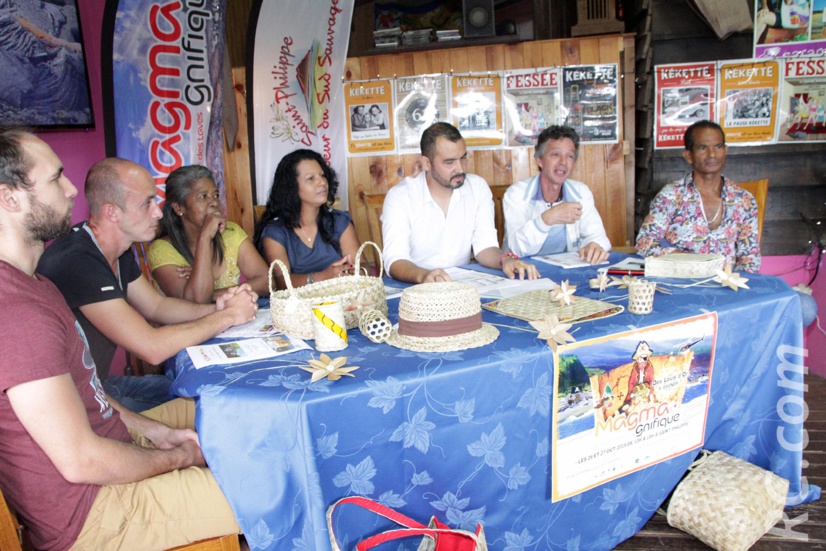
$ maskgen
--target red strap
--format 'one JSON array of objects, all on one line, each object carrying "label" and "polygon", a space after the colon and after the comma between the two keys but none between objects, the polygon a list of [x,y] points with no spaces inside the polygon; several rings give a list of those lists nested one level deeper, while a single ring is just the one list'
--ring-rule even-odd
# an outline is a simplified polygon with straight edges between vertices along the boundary
[{"label": "red strap", "polygon": [[358,551],[365,551],[389,541],[411,536],[423,535],[431,538],[435,540],[438,530],[423,528],[411,528],[409,529],[398,529],[386,531],[375,535],[358,543],[356,547]]},{"label": "red strap", "polygon": [[396,529],[377,534],[358,543],[356,547],[358,551],[366,551],[386,542],[410,536],[424,535],[436,540],[436,550],[451,551],[476,551],[478,547],[478,539],[468,532],[452,530],[444,525],[440,525],[446,528],[404,529]]},{"label": "red strap", "polygon": [[332,519],[332,511],[339,505],[343,503],[355,504],[408,528],[427,528],[427,526],[392,509],[370,499],[358,496],[343,498],[336,502],[328,512],[328,517]]}]

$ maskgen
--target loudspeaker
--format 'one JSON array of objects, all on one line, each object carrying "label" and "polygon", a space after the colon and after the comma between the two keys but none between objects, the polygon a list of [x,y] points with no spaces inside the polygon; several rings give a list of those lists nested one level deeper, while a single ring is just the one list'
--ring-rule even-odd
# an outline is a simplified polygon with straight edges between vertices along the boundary
[{"label": "loudspeaker", "polygon": [[463,10],[464,38],[483,37],[495,36],[494,5],[494,0],[463,0]]}]

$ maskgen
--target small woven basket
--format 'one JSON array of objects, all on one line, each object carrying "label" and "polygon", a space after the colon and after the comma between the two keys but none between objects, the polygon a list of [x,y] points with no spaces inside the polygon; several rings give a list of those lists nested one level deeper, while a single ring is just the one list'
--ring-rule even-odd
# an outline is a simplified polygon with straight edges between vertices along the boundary
[{"label": "small woven basket", "polygon": [[667,518],[668,524],[692,535],[718,551],[744,551],[748,549],[781,519],[790,482],[771,472],[720,451],[711,453],[704,451],[704,455],[693,464],[689,473],[676,488],[668,505]]},{"label": "small woven basket", "polygon": [[[383,273],[383,264],[379,247],[374,242],[364,242],[358,250],[355,262],[355,274],[326,280],[295,288],[292,285],[287,267],[279,260],[275,258],[269,270],[270,306],[274,328],[302,339],[314,339],[312,306],[317,303],[328,302],[337,302],[342,305],[347,330],[358,327],[361,314],[369,310],[378,310],[386,316],[388,313],[386,295],[382,279]],[[360,263],[363,249],[368,245],[373,246],[379,253],[379,272],[378,277],[362,275]],[[277,265],[285,279],[287,290],[274,290],[273,270]]]},{"label": "small woven basket", "polygon": [[359,329],[368,339],[375,343],[381,343],[386,341],[390,335],[392,329],[392,325],[386,315],[376,310],[370,310],[363,313],[359,321]]},{"label": "small woven basket", "polygon": [[649,282],[645,280],[637,279],[628,284],[629,295],[628,296],[628,312],[634,314],[641,315],[650,314],[653,310],[653,305],[656,286],[656,282]]}]

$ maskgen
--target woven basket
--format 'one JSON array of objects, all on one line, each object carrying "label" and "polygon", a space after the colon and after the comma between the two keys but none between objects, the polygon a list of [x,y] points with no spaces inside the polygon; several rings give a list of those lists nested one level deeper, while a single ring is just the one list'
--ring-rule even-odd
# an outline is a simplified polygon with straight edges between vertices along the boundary
[{"label": "woven basket", "polygon": [[[296,288],[292,286],[287,267],[279,260],[275,258],[269,270],[270,306],[274,328],[302,339],[314,339],[311,307],[318,302],[339,302],[344,310],[346,329],[358,327],[362,312],[378,310],[386,316],[388,312],[385,290],[382,279],[383,273],[383,263],[381,257],[381,251],[374,242],[364,242],[358,250],[355,262],[355,274],[326,280]],[[362,275],[360,263],[363,249],[368,245],[372,245],[378,251],[379,265],[378,277]],[[286,290],[275,290],[273,283],[273,269],[278,266],[287,286]]]},{"label": "woven basket", "polygon": [[689,473],[677,487],[668,505],[667,518],[669,525],[691,534],[718,551],[744,551],[748,549],[781,519],[789,486],[788,481],[764,469],[720,451],[710,453],[703,451],[704,455],[693,464]]},{"label": "woven basket", "polygon": [[725,257],[720,254],[673,253],[657,257],[649,257],[645,259],[645,277],[692,278],[706,278],[716,275],[716,271],[724,269]]}]

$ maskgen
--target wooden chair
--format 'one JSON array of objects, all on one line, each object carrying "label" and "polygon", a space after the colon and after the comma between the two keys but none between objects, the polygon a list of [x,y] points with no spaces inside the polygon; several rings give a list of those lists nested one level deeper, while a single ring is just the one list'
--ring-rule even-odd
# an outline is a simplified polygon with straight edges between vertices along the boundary
[{"label": "wooden chair", "polygon": [[[22,551],[26,540],[24,536],[24,530],[22,526],[19,522],[13,510],[11,510],[0,491],[0,550],[7,551]],[[30,549],[26,541],[26,549]]]},{"label": "wooden chair", "polygon": [[186,545],[173,548],[168,551],[240,551],[239,537],[234,534],[202,540]]},{"label": "wooden chair", "polygon": [[758,214],[758,236],[760,241],[762,241],[762,234],[766,203],[769,183],[769,179],[762,179],[758,180],[745,182],[740,182],[739,185],[754,196],[757,204]]},{"label": "wooden chair", "polygon": [[497,232],[498,242],[501,246],[503,242],[505,230],[505,223],[503,209],[503,197],[509,186],[505,185],[500,186],[491,186],[490,188],[493,196],[494,206],[494,221]]},{"label": "wooden chair", "polygon": [[[27,551],[31,550],[25,530],[18,520],[14,512],[8,505],[0,491],[0,551]],[[240,551],[239,539],[236,534],[202,540],[183,546],[175,547],[173,551]]]},{"label": "wooden chair", "polygon": [[266,205],[255,205],[254,208],[254,221],[256,225],[257,225],[264,213],[266,209]]},{"label": "wooden chair", "polygon": [[[371,194],[360,192],[360,197],[365,208],[369,239],[383,249],[383,242],[381,230],[381,223],[380,219],[386,194],[383,193]],[[371,247],[365,247],[365,254],[368,255],[368,260],[375,265],[378,266],[377,252]]]}]

